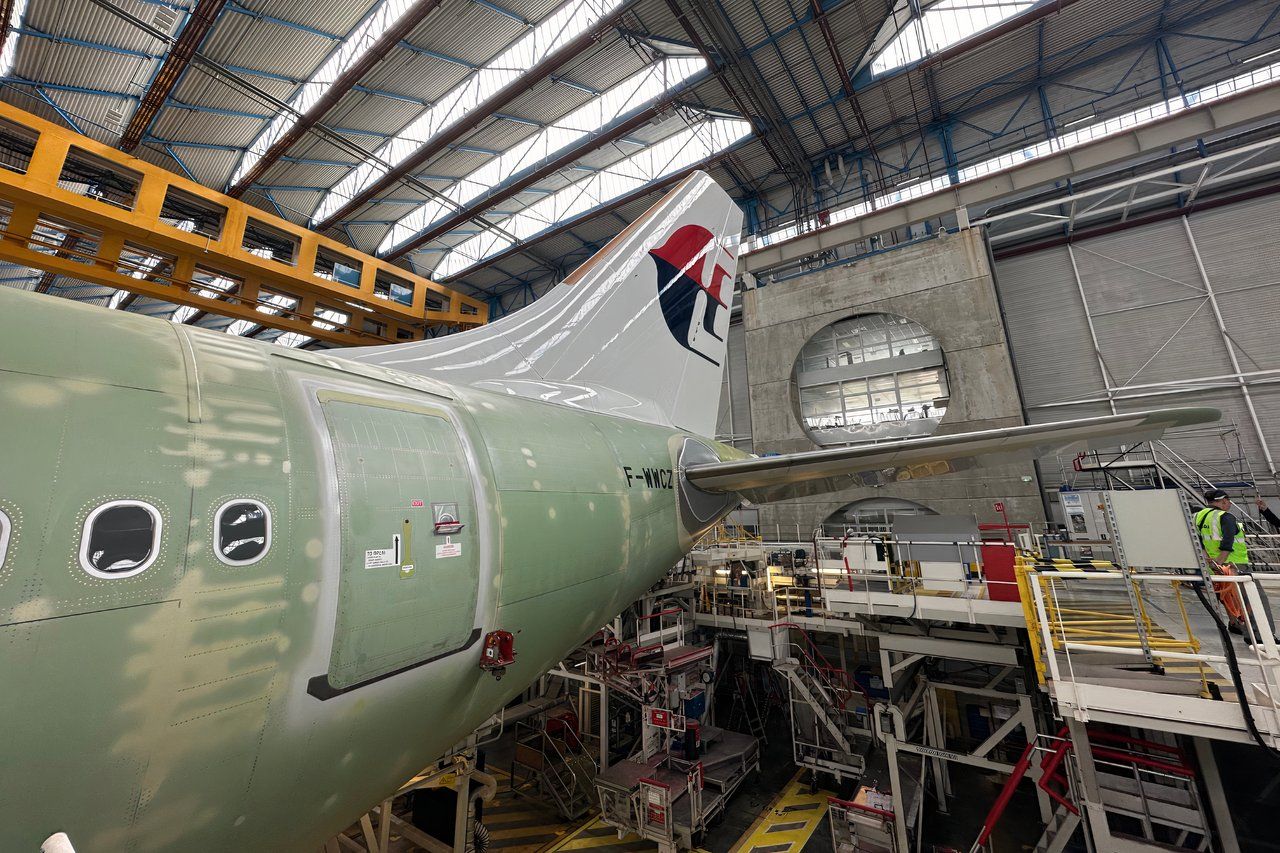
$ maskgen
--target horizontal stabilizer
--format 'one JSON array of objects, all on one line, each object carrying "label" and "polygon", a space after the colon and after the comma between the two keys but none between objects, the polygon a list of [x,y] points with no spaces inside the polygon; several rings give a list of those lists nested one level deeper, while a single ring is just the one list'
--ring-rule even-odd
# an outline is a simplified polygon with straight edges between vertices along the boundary
[{"label": "horizontal stabilizer", "polygon": [[705,492],[738,494],[756,503],[826,493],[854,486],[909,480],[1061,451],[1076,445],[1104,447],[1156,439],[1168,429],[1220,420],[1221,411],[1211,408],[1178,408],[912,439],[689,466],[683,471],[687,483]]}]

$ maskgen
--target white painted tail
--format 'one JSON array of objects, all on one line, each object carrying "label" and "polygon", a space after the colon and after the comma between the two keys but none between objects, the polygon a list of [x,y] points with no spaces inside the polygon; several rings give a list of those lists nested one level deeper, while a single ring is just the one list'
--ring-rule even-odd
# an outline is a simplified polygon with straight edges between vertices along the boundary
[{"label": "white painted tail", "polygon": [[726,339],[743,215],[729,196],[704,172],[690,175],[557,286],[533,304],[483,327],[433,340],[343,351],[343,357],[466,385],[682,428],[701,435],[713,435],[726,353]]}]

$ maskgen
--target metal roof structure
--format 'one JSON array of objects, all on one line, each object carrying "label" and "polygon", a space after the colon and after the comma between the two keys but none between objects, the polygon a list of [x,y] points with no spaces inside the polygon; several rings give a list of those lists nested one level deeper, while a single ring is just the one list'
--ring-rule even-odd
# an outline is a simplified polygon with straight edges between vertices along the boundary
[{"label": "metal roof structure", "polygon": [[[1280,72],[1280,8],[1273,0],[353,0],[0,0],[0,19],[8,22],[0,48],[0,98],[291,220],[490,301],[492,317],[525,304],[572,270],[690,168],[706,168],[745,207],[748,251],[783,241],[1103,135],[1194,106],[1206,99],[1271,84]],[[174,307],[139,299],[126,308],[171,316]],[[4,284],[27,286],[21,270],[0,271]],[[75,296],[75,282],[55,282],[49,291]],[[201,325],[227,326],[228,320],[204,316]]]}]

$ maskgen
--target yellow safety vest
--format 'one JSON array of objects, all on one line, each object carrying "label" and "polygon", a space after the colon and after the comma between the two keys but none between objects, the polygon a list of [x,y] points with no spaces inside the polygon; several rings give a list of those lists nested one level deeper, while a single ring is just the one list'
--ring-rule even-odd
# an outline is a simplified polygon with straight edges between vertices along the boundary
[{"label": "yellow safety vest", "polygon": [[1223,558],[1221,554],[1221,543],[1222,539],[1221,520],[1224,512],[1215,508],[1205,508],[1196,513],[1195,524],[1207,556],[1212,560],[1237,564],[1245,564],[1249,561],[1246,543],[1242,527],[1238,528],[1237,534],[1233,542],[1231,552]]}]

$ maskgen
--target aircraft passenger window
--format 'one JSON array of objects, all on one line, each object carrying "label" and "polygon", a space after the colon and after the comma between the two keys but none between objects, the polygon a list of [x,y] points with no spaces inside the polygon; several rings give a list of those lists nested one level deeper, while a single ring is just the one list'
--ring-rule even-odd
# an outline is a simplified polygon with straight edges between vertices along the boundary
[{"label": "aircraft passenger window", "polygon": [[93,510],[85,521],[79,555],[82,569],[96,577],[114,579],[137,575],[152,565],[158,556],[162,529],[162,517],[156,508],[144,502],[125,500],[106,503]]},{"label": "aircraft passenger window", "polygon": [[7,514],[0,510],[0,568],[3,568],[7,553],[11,532],[11,522]]},{"label": "aircraft passenger window", "polygon": [[215,515],[216,553],[219,559],[226,564],[239,566],[251,564],[261,559],[270,548],[270,513],[265,505],[257,501],[246,499],[236,499],[223,504]]}]

